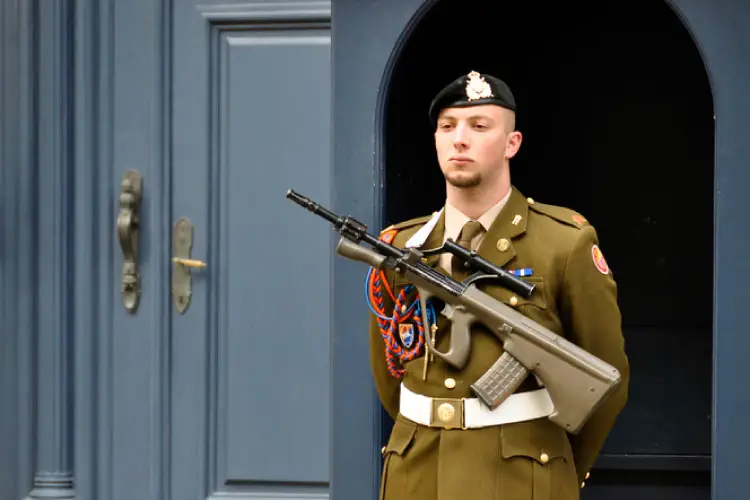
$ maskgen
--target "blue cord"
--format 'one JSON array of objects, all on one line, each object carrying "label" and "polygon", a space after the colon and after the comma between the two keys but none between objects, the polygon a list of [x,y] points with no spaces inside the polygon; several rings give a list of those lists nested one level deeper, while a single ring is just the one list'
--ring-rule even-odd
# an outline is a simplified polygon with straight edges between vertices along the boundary
[{"label": "blue cord", "polygon": [[[365,300],[371,312],[380,319],[386,321],[391,321],[393,317],[388,317],[381,315],[376,311],[374,309],[369,297],[369,293],[371,273],[372,268],[369,268],[366,276],[364,292],[365,294]],[[436,324],[436,314],[434,309],[434,305],[430,302],[427,303],[428,309],[427,314],[430,324]],[[410,306],[405,314],[409,312],[413,308],[417,307],[416,315],[421,314],[420,300],[415,300]],[[406,294],[410,293],[413,288],[413,285],[407,285],[405,289]],[[429,330],[429,325],[425,325],[425,331]]]}]

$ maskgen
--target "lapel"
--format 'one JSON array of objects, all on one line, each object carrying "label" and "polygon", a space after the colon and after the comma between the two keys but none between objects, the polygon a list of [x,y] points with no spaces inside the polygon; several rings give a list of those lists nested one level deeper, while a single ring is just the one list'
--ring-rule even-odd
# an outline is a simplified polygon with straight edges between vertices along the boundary
[{"label": "lapel", "polygon": [[488,230],[478,249],[480,255],[500,267],[504,266],[515,257],[516,253],[513,241],[525,232],[528,219],[528,202],[521,192],[513,185],[510,198]]},{"label": "lapel", "polygon": [[[441,246],[445,229],[445,211],[442,210],[436,223],[435,226],[425,241],[420,248],[426,250],[431,249]],[[430,256],[425,259],[425,263],[434,268],[439,262],[439,254]]]},{"label": "lapel", "polygon": [[[441,210],[431,230],[425,226],[429,225],[432,219],[421,226],[412,234],[409,237],[405,243],[406,248],[412,247],[424,250],[435,248],[441,245],[445,227],[445,219],[444,210]],[[424,262],[431,267],[435,268],[439,262],[439,255],[433,255],[422,259]],[[407,283],[398,274],[395,280],[395,287]],[[421,231],[429,231],[428,235],[419,234]],[[437,269],[444,273],[444,269],[438,268]]]}]

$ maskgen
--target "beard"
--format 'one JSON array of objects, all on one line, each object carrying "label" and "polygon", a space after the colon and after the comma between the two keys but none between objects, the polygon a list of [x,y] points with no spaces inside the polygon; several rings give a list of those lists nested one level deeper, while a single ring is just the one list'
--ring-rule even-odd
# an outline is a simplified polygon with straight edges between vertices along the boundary
[{"label": "beard", "polygon": [[472,188],[480,185],[482,181],[482,177],[480,173],[476,172],[470,172],[459,170],[451,170],[453,171],[444,172],[444,176],[447,182],[454,187],[459,188]]}]

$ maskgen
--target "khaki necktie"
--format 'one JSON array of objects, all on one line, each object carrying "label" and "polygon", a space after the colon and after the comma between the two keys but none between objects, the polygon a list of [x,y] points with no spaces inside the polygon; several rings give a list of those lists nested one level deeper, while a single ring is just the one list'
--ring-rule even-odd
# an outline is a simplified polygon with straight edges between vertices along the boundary
[{"label": "khaki necktie", "polygon": [[[468,221],[463,227],[459,235],[458,241],[456,243],[461,246],[470,250],[473,250],[471,242],[483,229],[482,225],[477,221]],[[464,267],[463,261],[459,257],[454,256],[451,263],[451,267],[453,276],[457,281],[463,280],[468,274]]]}]

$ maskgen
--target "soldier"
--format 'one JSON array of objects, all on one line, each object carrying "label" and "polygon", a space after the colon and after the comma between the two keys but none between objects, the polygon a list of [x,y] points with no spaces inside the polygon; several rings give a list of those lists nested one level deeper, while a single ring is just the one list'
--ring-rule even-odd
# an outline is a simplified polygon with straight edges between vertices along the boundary
[{"label": "soldier", "polygon": [[[600,248],[596,231],[581,214],[566,208],[535,202],[511,184],[509,163],[521,146],[522,136],[515,126],[516,103],[506,83],[492,76],[472,72],[449,83],[433,100],[428,115],[434,127],[437,158],[446,183],[446,204],[434,214],[399,223],[383,231],[380,237],[398,247],[436,248],[449,238],[537,285],[532,295],[525,299],[498,285],[479,285],[481,289],[619,369],[623,378],[620,388],[595,412],[577,436],[571,434],[549,420],[544,383],[532,374],[495,412],[479,405],[469,388],[503,353],[500,341],[479,324],[471,332],[471,358],[460,371],[425,350],[424,335],[432,335],[438,349],[447,351],[450,323],[436,311],[428,311],[437,324],[431,329],[423,327],[414,291],[392,272],[371,272],[367,281],[373,312],[370,324],[371,365],[379,398],[396,423],[385,447],[380,500],[502,500],[577,500],[585,479],[627,399],[629,367],[624,347],[615,281]],[[466,272],[451,261],[450,253],[427,259],[429,264],[461,281]],[[481,410],[483,426],[463,430],[442,425],[457,411],[474,420]]]}]

